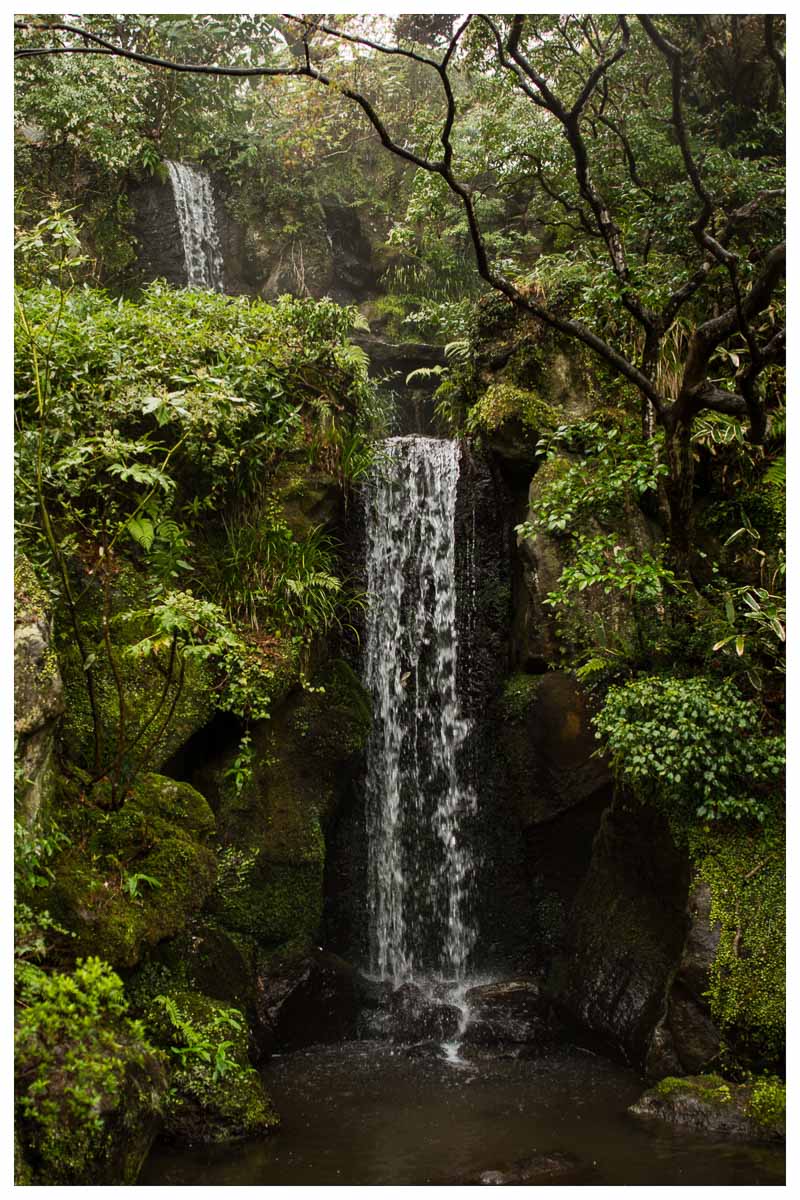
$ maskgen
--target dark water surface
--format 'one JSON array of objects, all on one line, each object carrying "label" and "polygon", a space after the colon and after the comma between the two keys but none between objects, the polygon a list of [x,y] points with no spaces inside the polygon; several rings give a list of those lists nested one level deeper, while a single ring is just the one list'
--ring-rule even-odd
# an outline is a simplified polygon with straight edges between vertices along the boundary
[{"label": "dark water surface", "polygon": [[784,1181],[783,1151],[714,1141],[636,1120],[625,1111],[645,1087],[635,1073],[599,1057],[571,1049],[530,1060],[493,1058],[456,1066],[437,1059],[410,1057],[407,1050],[372,1041],[313,1048],[271,1060],[265,1072],[266,1085],[282,1117],[281,1131],[265,1139],[221,1147],[180,1150],[160,1144],[150,1156],[139,1182],[152,1185],[408,1185],[477,1183],[481,1171],[501,1169],[537,1153],[561,1152],[577,1159],[585,1170],[563,1182],[596,1185],[781,1185]]}]

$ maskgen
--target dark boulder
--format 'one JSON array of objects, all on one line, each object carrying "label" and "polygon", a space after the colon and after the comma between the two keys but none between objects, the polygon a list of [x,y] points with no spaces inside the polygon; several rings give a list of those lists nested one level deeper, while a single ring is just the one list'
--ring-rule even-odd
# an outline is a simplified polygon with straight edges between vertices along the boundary
[{"label": "dark boulder", "polygon": [[647,1075],[654,1079],[668,1075],[693,1074],[707,1069],[718,1058],[721,1048],[721,1031],[711,1016],[707,996],[711,981],[711,971],[719,943],[720,927],[710,918],[711,898],[708,885],[698,880],[689,893],[687,912],[690,923],[682,957],[669,994],[666,1012],[655,1033],[646,1064]]},{"label": "dark boulder", "polygon": [[536,1153],[499,1168],[487,1169],[458,1181],[464,1185],[551,1185],[584,1184],[593,1182],[594,1171],[592,1167],[583,1163],[573,1155],[553,1151],[546,1153]]},{"label": "dark boulder", "polygon": [[583,1040],[618,1053],[624,1060],[639,1066],[644,1065],[653,1034],[665,1010],[669,988],[682,955],[688,924],[686,913],[689,869],[685,852],[674,845],[666,820],[653,809],[619,800],[604,813],[594,844],[591,862],[568,919],[563,950],[555,957],[548,983],[556,1006]]},{"label": "dark boulder", "polygon": [[549,1040],[548,1001],[539,984],[525,979],[479,986],[469,990],[465,997],[469,1012],[469,1020],[461,1042],[467,1046],[483,1046],[509,1042],[543,1044]]},{"label": "dark boulder", "polygon": [[257,982],[257,1009],[260,1034],[259,1041],[266,1049],[292,1050],[319,1043],[330,1043],[355,1037],[360,992],[356,972],[351,965],[334,955],[317,949],[272,957],[260,970]]},{"label": "dark boulder", "polygon": [[389,1001],[389,1026],[392,1039],[397,1042],[406,1043],[451,1039],[457,1034],[461,1019],[460,1009],[452,1005],[426,996],[418,986],[407,982],[393,992]]}]

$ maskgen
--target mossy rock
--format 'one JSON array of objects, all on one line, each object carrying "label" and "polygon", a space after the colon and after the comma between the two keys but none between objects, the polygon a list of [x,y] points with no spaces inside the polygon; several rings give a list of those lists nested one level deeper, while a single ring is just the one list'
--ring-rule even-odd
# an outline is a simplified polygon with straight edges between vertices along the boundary
[{"label": "mossy rock", "polygon": [[246,936],[227,931],[214,921],[205,919],[201,916],[194,919],[177,937],[161,944],[153,951],[151,958],[152,964],[159,964],[175,979],[180,979],[185,988],[203,993],[212,999],[233,1005],[248,1014],[254,1012],[256,1001],[255,966],[256,944]]},{"label": "mossy rock", "polygon": [[247,1026],[240,1010],[196,991],[173,990],[153,1000],[147,1011],[146,1022],[155,1041],[172,1052],[173,1066],[170,1076],[170,1089],[165,1108],[165,1136],[182,1143],[214,1143],[262,1135],[279,1125],[279,1118],[264,1088],[260,1076],[249,1063]]},{"label": "mossy rock", "polygon": [[741,826],[692,832],[688,843],[700,879],[707,884],[710,895],[710,919],[719,925],[719,937],[708,992],[711,1014],[719,1026],[731,1055],[748,1069],[781,1069],[785,1052],[786,1000],[786,865],[785,826],[782,819],[771,819],[762,827]]},{"label": "mossy rock", "polygon": [[324,874],[324,844],[315,861],[307,863],[276,864],[269,861],[264,853],[253,852],[252,867],[238,886],[226,871],[226,860],[223,854],[220,884],[216,911],[219,919],[227,928],[251,935],[261,944],[277,946],[299,939],[313,938],[318,930],[322,915],[322,893]]},{"label": "mossy rock", "polygon": [[[128,651],[150,632],[145,619],[132,615],[148,607],[147,578],[129,564],[120,560],[111,598],[111,635],[115,667],[122,683],[125,715],[125,741],[132,749],[127,757],[156,771],[198,730],[206,724],[214,712],[216,695],[210,674],[202,663],[189,659],[174,663],[171,680],[166,677],[167,661],[132,656]],[[67,758],[81,766],[92,767],[94,762],[93,724],[85,673],[75,640],[63,619],[59,622],[58,657],[64,684],[66,711],[61,737]],[[81,626],[86,648],[95,656],[93,668],[102,762],[108,763],[115,754],[119,735],[120,713],[119,694],[102,635],[102,598],[98,585],[89,585],[82,605]]]},{"label": "mossy rock", "polygon": [[681,1077],[667,1077],[643,1095],[629,1110],[634,1116],[657,1119],[717,1137],[721,1136],[752,1141],[781,1141],[785,1136],[785,1088],[781,1081],[771,1076],[745,1084],[731,1083],[717,1074]]},{"label": "mossy rock", "polygon": [[319,527],[330,528],[336,522],[341,506],[342,488],[334,476],[311,466],[308,462],[295,462],[283,460],[270,480],[270,490],[280,507],[282,516],[295,538],[301,541]]},{"label": "mossy rock", "polygon": [[45,901],[74,935],[74,953],[96,953],[115,966],[129,968],[138,963],[145,948],[177,934],[210,894],[216,880],[216,856],[207,843],[215,827],[215,818],[204,798],[189,785],[150,773],[139,778],[117,809],[109,809],[109,784],[100,784],[87,794],[74,787],[64,788],[60,817],[70,843],[53,863],[54,881]]},{"label": "mossy rock", "polygon": [[63,686],[52,638],[50,608],[46,594],[28,560],[23,556],[17,556],[14,567],[14,728],[19,776],[15,783],[15,817],[30,827],[40,813],[46,813],[53,801],[56,776],[53,754],[57,723],[64,711]]},{"label": "mossy rock", "polygon": [[511,785],[515,810],[525,828],[550,819],[598,794],[610,786],[611,776],[604,762],[596,756],[596,739],[590,723],[590,711],[585,697],[572,675],[561,671],[551,671],[536,675],[516,673],[505,681],[500,702],[498,747]]},{"label": "mossy rock", "polygon": [[133,1185],[159,1128],[166,1087],[165,1058],[147,1041],[142,1026],[129,1018],[121,982],[105,963],[90,959],[79,961],[73,974],[44,975],[37,994],[19,1015],[16,1038],[17,1108],[21,1160],[28,1168],[20,1182],[54,1185]]},{"label": "mossy rock", "polygon": [[220,856],[220,879],[212,904],[218,920],[226,928],[255,938],[263,946],[275,946],[316,937],[322,914],[325,845],[324,830],[354,770],[369,733],[371,716],[369,699],[351,668],[340,660],[324,666],[312,680],[313,691],[296,690],[272,720],[254,731],[255,767],[249,783],[237,793],[225,775],[228,762],[222,763],[216,777],[220,782],[218,829],[223,846]]}]

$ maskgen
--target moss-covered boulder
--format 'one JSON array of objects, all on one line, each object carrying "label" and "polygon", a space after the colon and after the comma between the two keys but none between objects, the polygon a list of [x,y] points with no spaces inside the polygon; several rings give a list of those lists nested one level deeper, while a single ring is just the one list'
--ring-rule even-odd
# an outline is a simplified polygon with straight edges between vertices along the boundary
[{"label": "moss-covered boulder", "polygon": [[252,776],[238,791],[229,771],[235,752],[218,768],[218,828],[221,844],[219,882],[212,906],[224,927],[254,937],[262,946],[275,947],[289,943],[304,943],[316,937],[322,914],[325,850],[324,829],[351,778],[370,728],[370,701],[350,667],[341,660],[327,664],[314,678],[311,691],[296,690],[271,721],[263,724],[253,734],[254,755]]},{"label": "moss-covered boulder", "polygon": [[216,855],[208,844],[215,827],[214,815],[203,797],[191,786],[152,773],[141,776],[124,797],[120,808],[110,809],[110,786],[103,783],[85,791],[75,783],[63,786],[59,819],[70,842],[53,862],[54,882],[45,899],[48,906],[74,935],[74,953],[97,953],[116,967],[135,967],[144,949],[176,934],[184,927],[190,915],[198,911],[213,888],[216,877]]},{"label": "moss-covered boulder", "polygon": [[19,1013],[16,1037],[16,1101],[21,1157],[27,1177],[20,1181],[54,1185],[133,1185],[159,1127],[166,1088],[164,1058],[148,1043],[142,1025],[129,1018],[121,981],[107,965],[93,958],[78,962],[74,973],[42,975],[36,997]]},{"label": "moss-covered boulder", "polygon": [[677,1077],[667,1077],[643,1095],[629,1110],[633,1115],[643,1118],[653,1118],[716,1137],[728,1137],[753,1141],[781,1141],[785,1136],[785,1085],[776,1077],[766,1077],[744,1084],[730,1083],[717,1074]]},{"label": "moss-covered boulder", "polygon": [[[119,683],[122,687],[126,759],[157,771],[198,730],[206,724],[214,712],[216,695],[210,673],[198,660],[153,655],[147,658],[132,655],[129,650],[151,632],[145,617],[138,615],[148,608],[148,578],[132,565],[119,559],[110,596],[110,630],[113,664],[104,641],[102,626],[103,595],[98,582],[84,581],[79,621],[87,651],[93,656],[92,671],[96,700],[101,765],[109,766],[117,751],[120,727]],[[63,750],[70,761],[92,769],[94,764],[94,728],[84,665],[74,638],[62,620],[59,624],[58,656],[64,683],[66,711],[62,729]]]},{"label": "moss-covered boulder", "polygon": [[18,779],[15,795],[16,818],[30,825],[39,812],[51,804],[55,788],[54,746],[57,723],[64,710],[62,679],[52,641],[52,622],[47,597],[28,560],[22,555],[15,560],[14,575],[14,731],[17,744]]},{"label": "moss-covered boulder", "polygon": [[782,816],[771,816],[762,826],[740,822],[719,829],[695,830],[690,838],[690,848],[698,878],[708,889],[708,921],[716,927],[715,951],[708,972],[709,982],[706,994],[713,1020],[719,1028],[728,1051],[745,1069],[783,1071],[786,1029],[786,830]]},{"label": "moss-covered boulder", "polygon": [[165,1135],[183,1144],[221,1142],[264,1134],[278,1125],[279,1119],[257,1073],[249,1063],[247,1026],[240,1010],[195,991],[172,989],[153,998],[146,1012],[147,1025],[153,1037],[171,1055],[170,1088],[165,1107]]}]

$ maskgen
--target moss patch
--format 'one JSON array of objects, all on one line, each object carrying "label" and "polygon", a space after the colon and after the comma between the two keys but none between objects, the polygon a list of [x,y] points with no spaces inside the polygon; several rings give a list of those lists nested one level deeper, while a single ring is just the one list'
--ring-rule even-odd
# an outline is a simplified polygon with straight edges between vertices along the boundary
[{"label": "moss patch", "polygon": [[720,923],[721,935],[711,975],[710,1002],[712,1015],[721,1028],[735,1056],[749,1065],[776,1066],[780,1063],[785,1042],[785,1009],[786,939],[785,916],[785,829],[782,823],[772,821],[762,828],[730,827],[709,833],[693,832],[689,838],[690,851],[701,877],[708,883],[711,896],[710,920]]},{"label": "moss patch", "polygon": [[491,384],[470,411],[467,420],[467,431],[473,433],[478,432],[493,433],[510,420],[519,422],[526,431],[540,434],[555,429],[559,421],[559,413],[534,390],[521,387],[509,381],[498,381]]},{"label": "moss patch", "polygon": [[253,733],[254,769],[249,782],[237,792],[223,764],[218,776],[222,783],[218,822],[221,842],[219,883],[212,903],[219,922],[226,928],[255,938],[264,947],[314,938],[321,918],[325,851],[324,828],[366,742],[371,718],[369,701],[354,672],[342,660],[329,663],[313,679],[314,692],[296,691],[273,719]]},{"label": "moss patch", "polygon": [[133,1184],[155,1135],[166,1085],[162,1059],[146,1039],[142,1025],[129,1019],[121,981],[104,963],[91,959],[79,962],[73,974],[43,975],[36,999],[20,1012],[16,1038],[17,1100],[22,1146],[35,1182],[53,1185]]},{"label": "moss patch", "polygon": [[100,784],[88,794],[75,785],[62,788],[61,823],[71,842],[53,864],[55,879],[45,901],[75,936],[74,948],[77,953],[97,952],[116,967],[134,967],[145,948],[181,931],[190,914],[198,910],[216,882],[216,858],[207,842],[215,826],[214,816],[203,797],[188,785],[153,774],[142,776],[117,811],[107,811],[108,787]]},{"label": "moss patch", "polygon": [[509,677],[503,685],[502,711],[507,720],[516,722],[524,719],[537,697],[542,680],[542,676],[518,673]]}]

